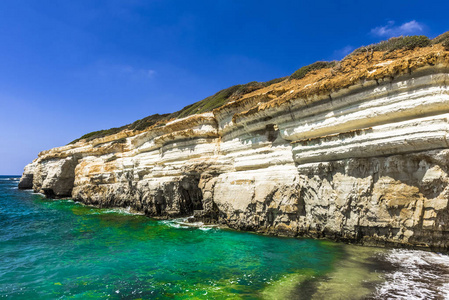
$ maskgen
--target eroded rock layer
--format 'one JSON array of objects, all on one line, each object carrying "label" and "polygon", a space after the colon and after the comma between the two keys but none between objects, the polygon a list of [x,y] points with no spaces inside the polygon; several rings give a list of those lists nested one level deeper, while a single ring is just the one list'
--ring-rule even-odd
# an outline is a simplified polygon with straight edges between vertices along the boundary
[{"label": "eroded rock layer", "polygon": [[42,152],[36,160],[26,167],[19,188],[32,188],[51,197],[70,197],[84,203],[104,207],[129,207],[153,217],[193,216],[206,222],[223,224],[235,229],[250,230],[280,235],[322,237],[364,243],[430,247],[434,249],[449,249],[449,144],[448,140],[449,120],[449,61],[447,52],[435,46],[423,53],[404,55],[393,61],[374,57],[358,57],[367,60],[361,69],[353,65],[354,71],[334,76],[331,69],[312,74],[302,81],[285,81],[255,92],[211,112],[173,121],[138,132],[125,131],[88,142],[82,140],[74,144]]}]

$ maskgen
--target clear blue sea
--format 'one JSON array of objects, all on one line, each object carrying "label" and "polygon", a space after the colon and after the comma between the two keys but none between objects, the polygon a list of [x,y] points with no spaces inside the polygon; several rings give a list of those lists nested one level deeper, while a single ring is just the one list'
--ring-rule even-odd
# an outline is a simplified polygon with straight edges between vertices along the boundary
[{"label": "clear blue sea", "polygon": [[[317,240],[271,237],[210,227],[199,224],[188,226],[183,220],[159,221],[131,213],[124,209],[101,209],[85,206],[69,199],[61,200],[49,200],[38,194],[17,189],[18,179],[11,176],[0,176],[0,298],[17,299],[325,299],[383,299],[388,296],[400,298],[405,285],[417,286],[410,273],[423,272],[424,268],[419,268],[420,261],[416,262],[417,269],[406,264],[412,259],[418,257],[437,271],[428,273],[429,280],[420,280],[422,287],[410,288],[411,298],[422,299],[419,295],[445,297],[445,278],[449,278],[449,270],[443,268],[449,265],[446,256],[422,251],[392,250],[354,246]],[[403,283],[395,280],[399,273],[406,279]],[[437,285],[432,276],[443,278]]]}]

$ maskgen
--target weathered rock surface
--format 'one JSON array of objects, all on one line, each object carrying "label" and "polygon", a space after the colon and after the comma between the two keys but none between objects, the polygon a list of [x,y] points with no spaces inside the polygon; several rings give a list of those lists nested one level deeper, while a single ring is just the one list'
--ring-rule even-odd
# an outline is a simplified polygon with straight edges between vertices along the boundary
[{"label": "weathered rock surface", "polygon": [[380,54],[358,68],[353,59],[348,64],[353,71],[334,76],[331,69],[311,75],[302,80],[277,83],[208,113],[177,120],[139,132],[125,132],[88,142],[84,141],[42,152],[34,162],[26,167],[19,188],[32,188],[51,197],[71,197],[84,203],[104,207],[129,207],[153,217],[194,216],[207,222],[224,224],[232,228],[289,236],[325,237],[368,244],[418,246],[449,250],[449,244],[449,87],[449,54],[437,46],[400,55],[393,61],[383,61]]},{"label": "weathered rock surface", "polygon": [[33,187],[34,169],[35,171],[36,163],[34,162],[29,164],[25,167],[24,172],[19,182],[18,187],[20,189],[32,189]]}]

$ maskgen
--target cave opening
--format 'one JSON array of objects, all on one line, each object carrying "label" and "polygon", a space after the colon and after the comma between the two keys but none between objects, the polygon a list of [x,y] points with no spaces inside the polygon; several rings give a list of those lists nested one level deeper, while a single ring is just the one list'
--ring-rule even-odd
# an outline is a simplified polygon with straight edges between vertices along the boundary
[{"label": "cave opening", "polygon": [[43,192],[46,198],[53,199],[57,198],[56,197],[56,195],[53,190],[54,189],[46,188],[42,190],[44,191]]},{"label": "cave opening", "polygon": [[276,125],[274,124],[268,124],[267,126],[266,124],[265,133],[266,131],[267,140],[270,142],[274,142],[277,138],[279,134],[279,131]]},{"label": "cave opening", "polygon": [[198,187],[199,179],[198,175],[193,177],[187,177],[181,182],[180,193],[181,197],[180,202],[180,213],[183,215],[192,215],[195,210],[204,210],[203,203],[203,197],[201,189]]}]

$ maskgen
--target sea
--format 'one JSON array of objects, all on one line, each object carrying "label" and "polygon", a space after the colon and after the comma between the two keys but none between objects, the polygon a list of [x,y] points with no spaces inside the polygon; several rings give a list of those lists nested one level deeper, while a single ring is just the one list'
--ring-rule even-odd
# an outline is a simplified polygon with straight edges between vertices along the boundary
[{"label": "sea", "polygon": [[17,190],[19,176],[0,176],[0,298],[11,299],[449,299],[449,257],[445,254],[422,251],[365,247],[321,240],[273,237],[187,222],[185,218],[173,220],[155,220],[132,212],[128,209],[103,209],[87,206],[69,199],[51,200],[31,191]]}]

